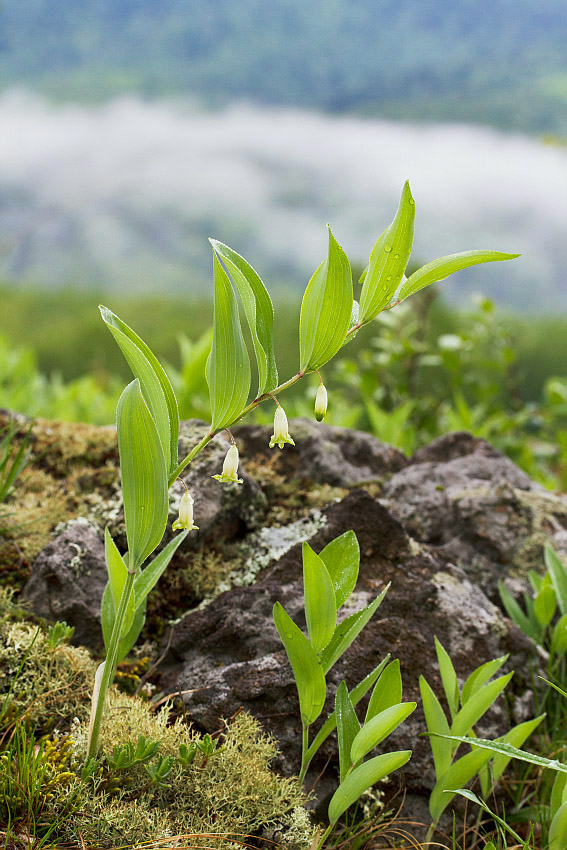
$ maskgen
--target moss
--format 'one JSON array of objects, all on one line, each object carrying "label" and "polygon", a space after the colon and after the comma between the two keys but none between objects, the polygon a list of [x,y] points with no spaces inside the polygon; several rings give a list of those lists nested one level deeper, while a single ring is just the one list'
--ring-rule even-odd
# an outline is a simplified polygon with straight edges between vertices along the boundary
[{"label": "moss", "polygon": [[46,632],[20,619],[22,614],[9,593],[0,591],[0,692],[6,694],[26,652],[33,643],[14,689],[9,721],[24,717],[27,729],[36,724],[43,730],[57,726],[56,732],[44,740],[43,758],[50,763],[39,805],[42,822],[59,824],[51,838],[69,847],[94,846],[105,849],[121,844],[132,846],[177,836],[191,837],[189,846],[235,848],[242,845],[229,839],[276,830],[281,846],[293,850],[307,850],[314,832],[303,806],[305,798],[298,780],[281,777],[269,767],[277,753],[275,740],[263,733],[258,721],[243,712],[224,728],[221,735],[222,749],[206,761],[200,753],[191,765],[184,767],[178,759],[179,747],[200,739],[182,720],[169,724],[169,711],[155,712],[146,700],[119,692],[115,686],[109,692],[101,739],[102,753],[110,753],[115,746],[137,741],[140,734],[160,743],[159,755],[174,759],[172,771],[163,786],[150,786],[144,765],[135,765],[117,782],[108,781],[109,767],[103,755],[92,779],[83,783],[78,776],[86,754],[91,689],[95,666],[85,650],[63,645],[51,649]]},{"label": "moss", "polygon": [[87,719],[89,711],[89,696],[96,666],[86,650],[64,644],[54,648],[50,647],[46,633],[39,627],[26,622],[14,622],[11,613],[0,625],[0,696],[6,696],[28,650],[28,654],[10,695],[10,705],[3,722],[10,722],[17,718],[24,718],[28,726],[44,730],[67,724],[75,717]]}]

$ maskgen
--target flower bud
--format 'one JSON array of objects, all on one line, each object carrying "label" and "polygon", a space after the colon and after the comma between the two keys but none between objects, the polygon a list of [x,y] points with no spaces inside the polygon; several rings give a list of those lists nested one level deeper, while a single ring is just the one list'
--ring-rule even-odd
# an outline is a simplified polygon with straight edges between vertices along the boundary
[{"label": "flower bud", "polygon": [[321,382],[317,391],[314,410],[316,419],[319,422],[323,420],[327,411],[327,404],[328,400],[326,386]]},{"label": "flower bud", "polygon": [[179,516],[172,526],[172,530],[187,529],[198,529],[198,527],[194,525],[193,514],[193,508],[194,500],[188,491],[186,491],[181,498],[179,508]]},{"label": "flower bud", "polygon": [[270,449],[274,447],[276,443],[279,445],[280,449],[283,449],[284,444],[287,443],[295,446],[295,444],[288,431],[288,421],[285,412],[281,406],[277,406],[274,418],[274,433],[271,438],[269,445]]},{"label": "flower bud", "polygon": [[236,445],[232,444],[227,453],[223,463],[222,473],[212,476],[215,479],[223,483],[243,483],[243,480],[238,477],[239,453]]}]

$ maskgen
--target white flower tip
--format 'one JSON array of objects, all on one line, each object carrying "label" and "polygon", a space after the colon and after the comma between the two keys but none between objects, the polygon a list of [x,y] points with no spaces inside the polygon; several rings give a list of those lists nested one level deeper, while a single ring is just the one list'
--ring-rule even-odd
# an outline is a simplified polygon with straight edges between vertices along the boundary
[{"label": "white flower tip", "polygon": [[323,383],[320,383],[317,392],[315,403],[315,416],[317,421],[322,421],[326,415],[328,399],[326,387]]}]

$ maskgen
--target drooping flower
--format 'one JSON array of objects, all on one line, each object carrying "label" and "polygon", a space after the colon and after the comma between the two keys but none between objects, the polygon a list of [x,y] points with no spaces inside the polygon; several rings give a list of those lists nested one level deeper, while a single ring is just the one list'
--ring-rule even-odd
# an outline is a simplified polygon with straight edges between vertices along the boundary
[{"label": "drooping flower", "polygon": [[186,529],[195,530],[199,528],[194,524],[193,513],[193,507],[194,501],[190,493],[186,491],[181,498],[179,508],[179,516],[177,520],[175,520],[172,526],[172,530]]},{"label": "drooping flower", "polygon": [[321,382],[317,391],[314,410],[316,419],[319,422],[323,420],[326,414],[328,400],[326,386]]},{"label": "drooping flower", "polygon": [[295,444],[289,433],[287,417],[282,407],[278,406],[276,409],[274,419],[274,433],[271,438],[269,445],[272,449],[277,443],[282,450],[285,443],[295,445]]},{"label": "drooping flower", "polygon": [[223,463],[222,473],[212,476],[215,479],[223,483],[230,483],[232,482],[242,484],[244,479],[238,478],[239,453],[236,444],[232,444],[229,448]]}]

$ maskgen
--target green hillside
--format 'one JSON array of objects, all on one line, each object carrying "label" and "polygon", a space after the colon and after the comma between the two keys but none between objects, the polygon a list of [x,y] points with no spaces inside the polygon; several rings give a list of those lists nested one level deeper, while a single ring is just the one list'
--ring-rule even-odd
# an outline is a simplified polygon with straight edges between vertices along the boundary
[{"label": "green hillside", "polygon": [[567,13],[564,0],[468,0],[380,0],[241,0],[237,4],[232,0],[91,0],[4,0],[0,13],[0,78],[2,85],[27,84],[61,97],[97,98],[123,91],[139,91],[149,96],[177,93],[197,95],[209,102],[234,97],[337,111],[356,111],[404,118],[465,120],[536,132],[567,133]]}]

